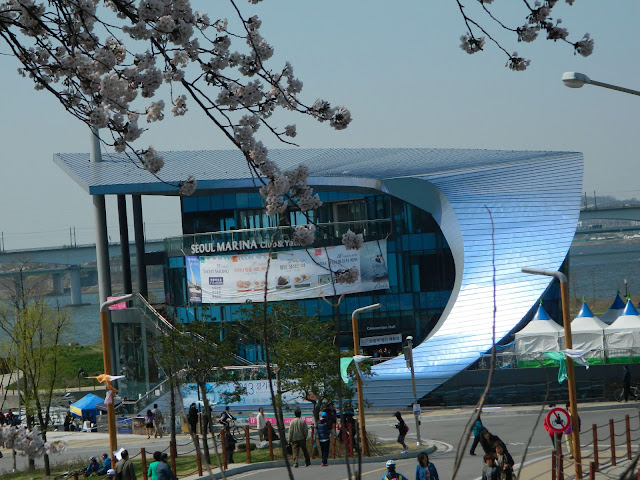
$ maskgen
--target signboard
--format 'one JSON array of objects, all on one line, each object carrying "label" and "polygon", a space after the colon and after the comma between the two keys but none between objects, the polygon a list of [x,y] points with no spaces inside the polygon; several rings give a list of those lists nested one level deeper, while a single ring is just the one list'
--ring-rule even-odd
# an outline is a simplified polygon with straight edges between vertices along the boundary
[{"label": "signboard", "polygon": [[[389,288],[386,240],[371,242],[365,242],[360,250],[348,250],[342,246],[272,252],[269,262],[269,253],[262,253],[216,256],[185,256],[189,303],[201,304],[263,302],[266,287],[268,301],[275,301],[322,297]],[[330,271],[345,270],[355,266],[360,273],[356,283],[344,284],[337,283]],[[270,272],[265,282],[267,267]]]},{"label": "signboard", "polygon": [[360,341],[360,346],[364,347],[366,346],[379,345],[393,343],[402,343],[402,334],[390,334],[388,335],[382,335],[378,336],[361,338]]},{"label": "signboard", "polygon": [[[127,307],[126,302],[119,302],[108,307],[109,310],[117,310],[126,309]],[[118,296],[111,296],[107,297],[107,300],[113,300],[119,298]]]},{"label": "signboard", "polygon": [[[212,407],[219,405],[234,407],[257,407],[271,404],[271,398],[268,380],[256,380],[254,381],[238,381],[239,386],[245,388],[246,393],[242,395],[239,401],[226,403],[224,401],[224,392],[233,392],[237,386],[233,383],[224,383],[220,384],[210,383],[206,383],[207,393],[207,397]],[[182,391],[183,403],[186,408],[199,400],[195,382],[194,384],[183,384]],[[282,394],[283,402],[285,403],[311,407],[311,403],[304,400],[302,392],[297,392],[289,391]],[[274,381],[274,391],[277,388]]]},{"label": "signboard", "polygon": [[550,429],[557,434],[561,434],[568,429],[571,424],[571,421],[569,413],[566,409],[560,407],[556,407],[551,409],[548,413],[546,417],[546,422]]},{"label": "signboard", "polygon": [[118,418],[116,419],[117,423],[117,430],[118,434],[132,434],[133,432],[132,423],[132,419],[130,418]]}]

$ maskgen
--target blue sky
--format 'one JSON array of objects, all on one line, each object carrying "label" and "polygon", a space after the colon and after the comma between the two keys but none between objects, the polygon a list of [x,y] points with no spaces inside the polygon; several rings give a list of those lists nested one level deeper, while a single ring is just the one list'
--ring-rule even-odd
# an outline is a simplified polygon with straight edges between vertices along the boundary
[{"label": "blue sky", "polygon": [[[577,2],[571,7],[559,3],[556,12],[575,41],[588,31],[596,41],[594,54],[586,58],[573,54],[571,46],[540,40],[528,45],[518,44],[491,27],[507,48],[533,60],[526,72],[512,72],[504,67],[505,55],[489,45],[485,52],[471,56],[459,49],[459,37],[466,31],[454,0],[355,1],[329,0],[318,2],[267,0],[255,7],[240,0],[239,5],[248,16],[255,12],[263,20],[262,33],[276,48],[274,67],[289,59],[304,84],[302,99],[311,104],[318,96],[351,108],[353,124],[341,133],[305,118],[282,114],[274,119],[280,125],[298,123],[297,142],[303,147],[418,147],[581,151],[585,158],[584,191],[640,198],[636,168],[640,98],[591,86],[576,90],[565,88],[560,79],[564,71],[580,71],[597,80],[640,90],[640,47],[635,32],[640,16],[639,2]],[[69,116],[48,93],[34,91],[30,82],[16,75],[17,61],[0,54],[0,83],[4,92],[0,117],[0,158],[4,180],[0,189],[0,227],[7,250],[68,243],[69,227],[75,227],[79,244],[93,242],[93,219],[90,197],[51,161],[55,152],[88,152],[89,134],[86,126]],[[232,147],[195,109],[186,118],[166,120],[142,136],[141,147],[152,143],[158,150],[225,149]],[[146,235],[156,239],[180,233],[178,199],[144,199]],[[524,22],[520,2],[495,0],[495,11],[519,24]],[[111,239],[118,239],[115,201],[107,201]],[[195,8],[207,11],[211,18],[229,15],[210,6],[215,2],[194,0]],[[263,141],[273,149],[280,145],[263,131]],[[0,53],[9,51],[0,43]]]}]

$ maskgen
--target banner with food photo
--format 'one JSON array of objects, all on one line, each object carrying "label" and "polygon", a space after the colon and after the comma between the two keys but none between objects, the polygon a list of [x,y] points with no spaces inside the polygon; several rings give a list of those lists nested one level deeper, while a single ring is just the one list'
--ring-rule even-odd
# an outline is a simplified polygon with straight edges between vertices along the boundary
[{"label": "banner with food photo", "polygon": [[[186,270],[190,303],[244,303],[248,301],[263,301],[264,291],[266,285],[268,301],[276,301],[330,296],[389,288],[386,240],[365,242],[361,250],[348,250],[343,246],[282,251],[272,252],[267,282],[265,282],[269,253],[258,253],[216,256],[186,257]],[[350,284],[341,284],[336,282],[331,273],[351,268],[356,267],[360,273],[358,280]]]}]

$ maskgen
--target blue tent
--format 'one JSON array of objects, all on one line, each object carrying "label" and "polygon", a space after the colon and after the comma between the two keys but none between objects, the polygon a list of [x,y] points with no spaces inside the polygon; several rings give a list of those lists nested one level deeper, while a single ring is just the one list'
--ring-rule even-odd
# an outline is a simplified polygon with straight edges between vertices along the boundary
[{"label": "blue tent", "polygon": [[103,402],[103,398],[93,394],[88,394],[76,402],[69,407],[70,412],[75,415],[81,418],[89,417],[94,423],[96,420],[97,410],[96,406],[100,403]]}]

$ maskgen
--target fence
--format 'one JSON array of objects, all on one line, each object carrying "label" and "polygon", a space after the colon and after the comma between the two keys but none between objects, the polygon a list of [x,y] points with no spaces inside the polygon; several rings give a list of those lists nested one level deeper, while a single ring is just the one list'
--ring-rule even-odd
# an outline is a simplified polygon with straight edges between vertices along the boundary
[{"label": "fence", "polygon": [[[582,456],[580,464],[582,469],[584,479],[595,480],[595,474],[598,473],[605,478],[619,479],[619,475],[610,475],[605,472],[608,467],[616,466],[619,461],[632,460],[633,456],[637,451],[637,442],[640,442],[640,412],[635,416],[625,415],[624,419],[618,420],[609,419],[607,423],[601,425],[593,424],[590,430],[582,429],[581,434],[581,440],[590,436],[590,441],[585,444],[581,442],[581,450]],[[564,480],[566,476],[572,479],[576,463],[572,456],[566,456],[562,450],[562,441],[556,441],[556,448],[551,458],[551,469],[543,474],[549,474],[552,480]],[[624,478],[640,478],[640,468],[636,476]],[[632,445],[636,446],[636,452],[633,451]],[[632,422],[638,426],[633,429]]]}]

